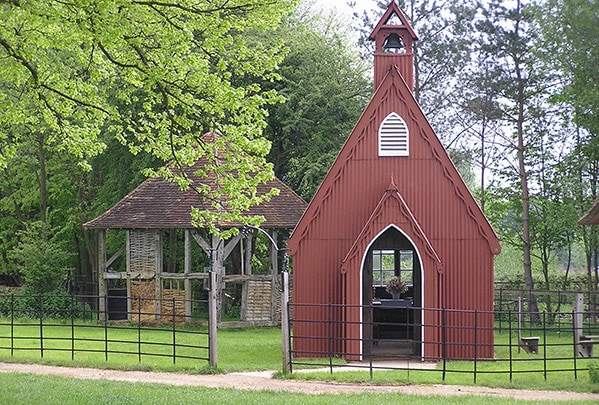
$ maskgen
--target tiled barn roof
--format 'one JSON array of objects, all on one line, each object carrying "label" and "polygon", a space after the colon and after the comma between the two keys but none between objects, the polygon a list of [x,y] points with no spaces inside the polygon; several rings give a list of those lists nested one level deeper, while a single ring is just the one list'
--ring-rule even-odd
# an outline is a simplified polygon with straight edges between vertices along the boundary
[{"label": "tiled barn roof", "polygon": [[[161,177],[147,179],[134,190],[111,208],[95,219],[83,224],[87,228],[112,229],[145,229],[192,228],[190,211],[192,207],[203,209],[210,207],[208,203],[201,200],[199,195],[192,189],[182,191],[176,183],[170,182]],[[262,215],[266,220],[260,225],[265,228],[294,228],[301,217],[307,205],[305,201],[279,179],[276,178],[258,187],[258,195],[263,195],[273,188],[279,189],[279,194],[269,201],[253,207],[245,214],[254,215]],[[188,167],[185,171],[190,174],[203,165],[201,160],[192,167]],[[223,224],[223,228],[243,226],[243,224]],[[206,179],[201,179],[203,183],[210,182]]]},{"label": "tiled barn roof", "polygon": [[593,205],[578,222],[579,224],[584,225],[595,225],[599,224],[599,199],[597,199],[594,203]]}]

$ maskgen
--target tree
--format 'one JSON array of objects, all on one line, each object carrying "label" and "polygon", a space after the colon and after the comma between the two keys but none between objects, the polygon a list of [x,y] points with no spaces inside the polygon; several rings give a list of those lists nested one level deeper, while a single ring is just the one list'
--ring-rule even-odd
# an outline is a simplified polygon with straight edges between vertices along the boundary
[{"label": "tree", "polygon": [[[274,91],[263,91],[256,81],[274,79],[272,72],[282,56],[280,44],[247,43],[243,38],[246,31],[272,29],[293,1],[275,0],[267,4],[258,0],[187,1],[165,2],[118,0],[74,2],[32,0],[27,2],[2,1],[0,11],[0,104],[4,110],[0,122],[0,167],[5,167],[8,159],[16,154],[26,133],[40,134],[57,151],[74,155],[82,167],[89,168],[88,159],[106,148],[99,138],[100,133],[108,132],[136,153],[144,149],[163,160],[188,165],[204,155],[213,163],[207,170],[215,172],[222,181],[220,190],[211,190],[211,201],[219,214],[196,212],[196,222],[214,229],[221,218],[256,221],[240,214],[244,209],[266,197],[255,196],[256,185],[272,177],[272,169],[265,159],[270,144],[260,137],[266,122],[265,105],[280,100]],[[206,189],[200,184],[192,184],[165,169],[159,173],[181,183],[182,188],[193,186],[206,199]],[[210,148],[199,139],[207,131],[217,131],[223,136]]]},{"label": "tree", "polygon": [[540,25],[545,43],[545,50],[549,51],[546,61],[561,72],[562,82],[561,90],[556,100],[564,101],[572,106],[574,114],[574,122],[596,137],[599,133],[599,72],[597,68],[599,61],[599,45],[596,40],[599,36],[599,0],[547,0],[540,6],[536,15]]},{"label": "tree", "polygon": [[265,132],[273,144],[269,159],[274,165],[275,174],[288,184],[306,200],[310,199],[326,174],[340,149],[361,114],[372,91],[372,86],[366,74],[368,65],[361,60],[354,48],[347,29],[335,15],[322,15],[305,5],[286,19],[280,28],[272,34],[277,38],[284,38],[290,52],[281,63],[278,70],[281,77],[273,86],[286,102],[269,106],[268,125]]},{"label": "tree", "polygon": [[[599,45],[597,41],[599,34],[599,2],[595,0],[548,0],[538,7],[536,15],[543,34],[544,46],[542,56],[549,67],[560,73],[561,81],[552,100],[556,104],[564,106],[564,117],[577,126],[572,154],[568,158],[567,174],[572,181],[574,191],[572,196],[577,208],[579,218],[591,206],[598,196],[599,168],[599,72],[597,68],[599,61]],[[596,227],[584,227],[580,232],[587,257],[588,290],[597,290],[599,283],[599,239]]]},{"label": "tree", "polygon": [[51,231],[47,225],[41,222],[35,222],[30,224],[26,231],[22,232],[22,237],[17,248],[12,251],[12,257],[19,265],[21,274],[23,274],[26,288],[29,293],[40,294],[54,291],[66,280],[68,272],[69,254],[64,242],[57,240],[56,236],[51,237]]},{"label": "tree", "polygon": [[[523,270],[526,289],[532,292],[534,285],[531,257],[531,230],[530,216],[531,210],[530,183],[530,169],[534,164],[527,152],[537,145],[543,134],[535,130],[531,124],[535,119],[544,114],[543,105],[543,88],[550,79],[533,53],[537,35],[530,10],[519,0],[511,6],[505,6],[501,1],[490,1],[482,10],[484,18],[477,22],[476,26],[480,34],[480,53],[491,60],[494,67],[488,74],[502,109],[502,121],[513,130],[513,139],[512,148],[516,155],[514,162],[507,161],[507,167],[512,166],[516,175],[519,192],[519,222],[521,226],[519,242],[523,253]],[[528,297],[529,310],[534,318],[538,310],[535,297],[531,292]],[[512,177],[507,170],[507,176]]]}]

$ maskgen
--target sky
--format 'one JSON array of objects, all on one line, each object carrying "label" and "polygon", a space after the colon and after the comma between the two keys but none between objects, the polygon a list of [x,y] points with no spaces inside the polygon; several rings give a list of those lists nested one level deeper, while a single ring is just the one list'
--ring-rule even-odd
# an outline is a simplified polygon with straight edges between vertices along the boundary
[{"label": "sky", "polygon": [[[335,9],[342,12],[348,10],[347,1],[349,0],[315,0],[315,3],[319,6],[325,9]],[[376,6],[376,0],[352,0],[356,2],[356,7],[360,9],[373,8]],[[351,11],[347,11],[348,13]]]}]

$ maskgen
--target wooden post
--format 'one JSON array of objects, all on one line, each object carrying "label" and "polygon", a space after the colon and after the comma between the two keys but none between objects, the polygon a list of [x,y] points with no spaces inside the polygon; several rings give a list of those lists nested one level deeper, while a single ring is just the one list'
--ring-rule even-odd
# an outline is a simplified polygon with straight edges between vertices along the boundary
[{"label": "wooden post", "polygon": [[156,321],[159,321],[162,313],[162,271],[163,261],[162,246],[162,242],[161,231],[157,230],[154,235],[155,241],[155,250],[156,254],[155,261],[155,317]]},{"label": "wooden post", "polygon": [[106,312],[107,305],[106,301],[107,291],[107,284],[105,279],[106,265],[106,230],[100,228],[97,232],[97,255],[98,261],[97,265],[98,271],[98,293],[99,297],[98,306],[98,315],[100,321],[105,321],[109,315]]},{"label": "wooden post", "polygon": [[251,275],[252,273],[252,266],[251,261],[253,254],[253,232],[248,232],[244,239],[244,244],[245,246],[243,259],[244,263],[244,270],[245,270],[244,274]]},{"label": "wooden post", "polygon": [[576,349],[576,353],[579,354],[582,352],[580,344],[580,339],[583,334],[583,294],[577,292],[574,305],[573,330],[574,328],[574,342]]},{"label": "wooden post", "polygon": [[249,276],[247,281],[243,282],[242,287],[241,315],[240,317],[241,321],[248,321],[248,311],[249,301],[252,270],[251,260],[253,254],[252,250],[253,246],[253,233],[248,231],[240,241],[241,250],[242,274]]},{"label": "wooden post", "polygon": [[217,275],[215,271],[211,270],[209,273],[210,286],[209,295],[209,362],[210,366],[216,368],[218,360],[217,355],[217,326],[218,322],[217,311],[217,294],[219,289],[217,285]]},{"label": "wooden post", "polygon": [[189,229],[185,229],[185,238],[184,245],[185,243],[184,264],[184,269],[185,277],[184,281],[185,299],[185,322],[187,323],[191,322],[192,318],[192,291],[191,280],[189,279],[189,275],[191,272],[192,261],[191,252],[191,233]]},{"label": "wooden post", "polygon": [[212,264],[211,262],[212,271],[215,275],[215,280],[211,287],[214,291],[216,302],[216,318],[218,322],[222,319],[223,311],[223,293],[224,286],[222,281],[225,274],[224,259],[224,244],[220,237],[212,234],[211,245]]},{"label": "wooden post", "polygon": [[[126,234],[126,242],[125,246],[126,258],[126,272],[127,304],[127,315],[128,321],[133,321],[133,316],[132,312],[133,308],[132,298],[131,265],[131,231],[127,229]],[[141,317],[139,316],[136,322],[141,322]]]},{"label": "wooden post", "polygon": [[[274,322],[276,319],[278,291],[277,285],[278,265],[278,253],[279,251],[277,245],[271,245],[269,249],[270,254],[269,263],[270,261],[271,278],[271,286],[270,309],[270,320]],[[277,230],[273,229],[271,233],[272,240],[276,242],[278,237]]]},{"label": "wooden post", "polygon": [[282,274],[282,284],[281,299],[281,323],[282,339],[283,373],[286,374],[291,372],[290,356],[289,333],[289,316],[288,312],[289,292],[289,275],[285,268]]}]

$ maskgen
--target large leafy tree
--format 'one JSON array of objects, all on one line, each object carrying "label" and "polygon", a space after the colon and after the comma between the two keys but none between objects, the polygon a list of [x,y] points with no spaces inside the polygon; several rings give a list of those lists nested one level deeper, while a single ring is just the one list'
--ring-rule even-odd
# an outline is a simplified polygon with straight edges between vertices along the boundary
[{"label": "large leafy tree", "polygon": [[599,63],[599,46],[597,42],[599,35],[599,0],[548,0],[541,3],[537,15],[546,44],[547,58],[551,63],[552,67],[562,72],[562,85],[558,100],[566,102],[572,106],[574,114],[574,122],[596,136],[599,132],[599,71],[597,67]]},{"label": "large leafy tree", "polygon": [[[565,171],[571,180],[571,198],[575,201],[579,217],[587,210],[598,196],[599,185],[599,71],[597,67],[599,63],[599,0],[549,0],[539,4],[537,16],[544,38],[544,52],[542,56],[549,67],[560,73],[561,80],[552,101],[564,107],[565,117],[577,127],[572,154],[568,157]],[[587,258],[588,289],[596,289],[599,284],[599,239],[596,227],[586,227],[580,231]]]},{"label": "large leafy tree", "polygon": [[[118,0],[61,1],[0,1],[0,103],[3,113],[0,117],[0,167],[6,167],[9,159],[17,154],[26,137],[38,137],[55,152],[65,152],[75,157],[81,167],[88,168],[88,159],[105,149],[99,134],[108,133],[130,148],[132,152],[146,151],[163,160],[180,164],[191,163],[205,155],[213,164],[207,170],[216,172],[223,185],[211,198],[216,208],[230,219],[241,218],[243,209],[260,201],[254,192],[256,185],[272,176],[271,166],[266,163],[269,144],[260,137],[266,122],[266,105],[279,99],[273,91],[263,91],[256,81],[273,79],[272,72],[282,56],[280,45],[244,41],[244,31],[273,28],[292,1],[276,0],[267,3],[257,0],[188,1],[165,2]],[[209,148],[199,137],[209,131],[217,131],[223,136]],[[204,225],[214,226],[221,216],[199,212],[196,219]],[[201,184],[189,184],[188,179],[176,179],[184,187],[194,186],[204,196],[206,191]],[[161,171],[164,176],[172,177],[172,173]],[[222,210],[225,200],[229,209]]]},{"label": "large leafy tree", "polygon": [[325,14],[315,11],[308,2],[287,18],[274,35],[284,39],[289,49],[289,53],[279,66],[280,80],[273,86],[285,99],[285,103],[270,106],[266,132],[273,145],[269,158],[274,164],[276,176],[284,180],[306,200],[310,199],[326,174],[340,149],[358,119],[372,92],[372,88],[367,71],[368,64],[360,59],[349,34],[348,27],[334,14]]},{"label": "large leafy tree", "polygon": [[[523,272],[526,288],[531,291],[535,288],[532,272],[531,251],[531,226],[530,219],[531,209],[530,182],[531,158],[527,152],[537,144],[543,135],[532,127],[531,123],[543,113],[539,105],[542,101],[539,97],[540,89],[547,79],[533,53],[536,35],[530,12],[520,0],[511,5],[506,5],[499,1],[490,1],[482,11],[484,17],[476,25],[480,34],[480,50],[483,57],[493,61],[493,69],[488,72],[490,82],[495,90],[495,97],[501,101],[502,122],[511,129],[512,139],[509,143],[514,160],[506,160],[508,182],[514,181],[518,191],[517,197],[519,208],[518,220],[520,227],[518,238],[513,241],[522,247],[523,255]],[[530,294],[528,298],[529,309],[533,314],[538,312],[535,296]]]}]

